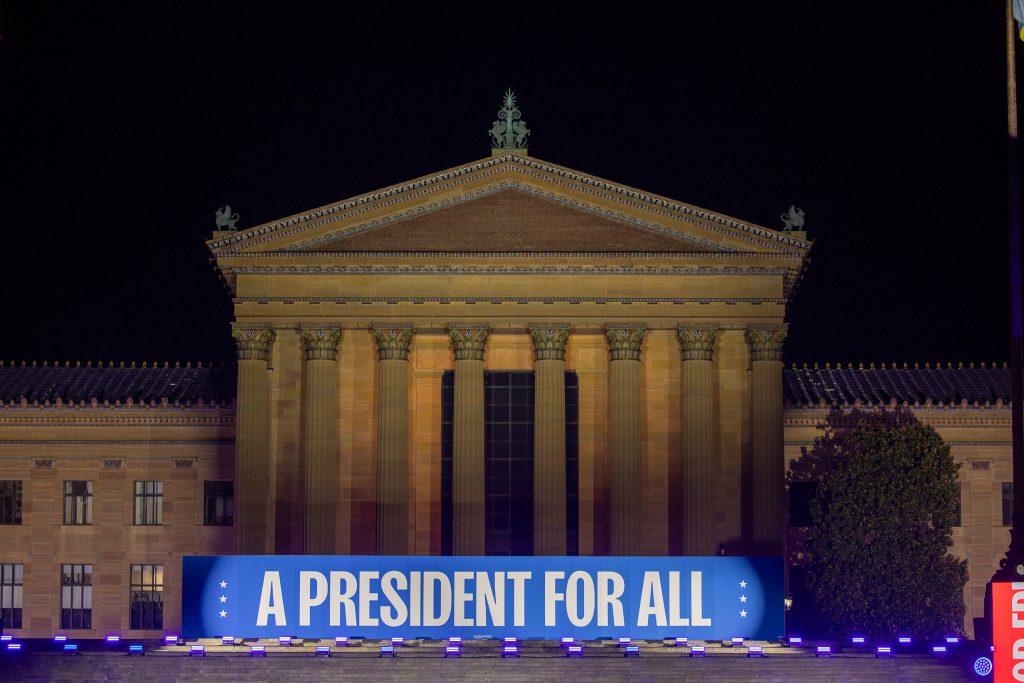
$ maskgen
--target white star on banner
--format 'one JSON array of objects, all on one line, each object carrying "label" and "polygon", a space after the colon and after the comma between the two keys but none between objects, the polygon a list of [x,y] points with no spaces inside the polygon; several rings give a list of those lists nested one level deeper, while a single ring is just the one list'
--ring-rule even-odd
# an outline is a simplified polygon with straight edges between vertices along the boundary
[{"label": "white star on banner", "polygon": [[746,588],[747,586],[747,582],[745,581],[740,581],[739,584],[740,588]]},{"label": "white star on banner", "polygon": [[221,610],[218,615],[222,618],[226,617],[227,616],[227,612],[225,610]]},{"label": "white star on banner", "polygon": [[227,597],[223,595],[219,597],[219,599],[221,603],[226,603],[227,601]]},{"label": "white star on banner", "polygon": [[747,601],[747,596],[743,595],[741,595],[740,598],[740,602],[742,603],[746,603]]},{"label": "white star on banner", "polygon": [[[227,582],[222,580],[220,583],[220,588],[226,588],[228,584],[227,583]],[[746,587],[744,586],[746,585],[742,586],[740,587]]]},{"label": "white star on banner", "polygon": [[747,613],[748,614],[746,610],[741,610],[740,612],[740,616],[743,618],[747,617]]}]

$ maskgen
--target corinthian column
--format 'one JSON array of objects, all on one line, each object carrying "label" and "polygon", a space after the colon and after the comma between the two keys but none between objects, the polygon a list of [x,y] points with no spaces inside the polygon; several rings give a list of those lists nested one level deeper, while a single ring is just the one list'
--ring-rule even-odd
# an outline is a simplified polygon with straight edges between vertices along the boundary
[{"label": "corinthian column", "polygon": [[536,358],[533,479],[534,537],[534,555],[564,556],[566,552],[566,466],[565,399],[565,349],[569,334],[568,323],[530,327]]},{"label": "corinthian column", "polygon": [[232,329],[232,335],[236,343],[238,355],[235,452],[235,513],[234,522],[235,550],[237,554],[266,554],[267,531],[270,494],[270,454],[269,441],[270,409],[270,386],[268,363],[276,333],[268,326],[246,326],[235,324]]},{"label": "corinthian column", "polygon": [[454,413],[453,436],[453,550],[455,555],[483,555],[485,551],[484,400],[483,359],[488,333],[488,326],[480,324],[450,325],[450,335],[455,353]]},{"label": "corinthian column", "polygon": [[382,325],[373,327],[379,358],[379,388],[377,454],[377,555],[408,555],[408,481],[408,352],[413,333],[412,325]]},{"label": "corinthian column", "polygon": [[605,326],[611,354],[609,379],[611,455],[610,523],[611,549],[612,555],[637,555],[642,550],[642,505],[640,402],[640,356],[644,333],[643,324],[617,324]]},{"label": "corinthian column", "polygon": [[747,329],[746,338],[750,348],[752,365],[752,486],[753,548],[757,554],[782,555],[784,548],[784,468],[782,417],[782,349],[786,334],[786,326]]},{"label": "corinthian column", "polygon": [[306,554],[333,554],[336,547],[336,511],[339,497],[338,476],[339,468],[337,358],[337,346],[341,338],[341,330],[335,326],[302,326],[301,333],[305,354],[305,363],[303,401],[303,447],[305,466],[304,549]]},{"label": "corinthian column", "polygon": [[717,335],[717,326],[679,326],[678,333],[683,353],[682,422],[682,463],[683,483],[681,501],[678,491],[670,491],[670,530],[675,538],[682,530],[682,548],[685,555],[713,555],[715,550],[714,521],[713,513],[715,498],[715,460],[713,422],[713,371],[712,354]]}]

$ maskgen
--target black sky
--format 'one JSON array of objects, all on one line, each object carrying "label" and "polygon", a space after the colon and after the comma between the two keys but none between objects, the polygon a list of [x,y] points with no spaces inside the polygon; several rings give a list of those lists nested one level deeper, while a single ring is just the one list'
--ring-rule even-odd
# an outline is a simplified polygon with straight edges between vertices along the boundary
[{"label": "black sky", "polygon": [[211,268],[204,242],[213,228],[213,210],[227,202],[252,225],[486,156],[489,127],[506,86],[516,89],[536,157],[771,227],[792,201],[806,209],[814,259],[791,305],[787,361],[1003,361],[1008,358],[1005,133],[1005,62],[1002,3],[703,2],[597,5],[494,3],[366,3],[369,7],[294,8],[283,2],[257,12],[255,4],[146,3],[0,3],[0,130],[2,169],[0,192],[0,358],[10,360],[231,360],[230,301]]}]

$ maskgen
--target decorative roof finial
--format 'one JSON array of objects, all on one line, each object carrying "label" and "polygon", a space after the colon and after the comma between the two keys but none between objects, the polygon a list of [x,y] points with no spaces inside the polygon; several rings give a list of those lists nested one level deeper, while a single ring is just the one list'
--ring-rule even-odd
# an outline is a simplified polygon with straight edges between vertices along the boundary
[{"label": "decorative roof finial", "polygon": [[218,231],[236,231],[235,223],[239,220],[239,215],[232,212],[230,205],[226,205],[216,210],[215,215],[216,226]]},{"label": "decorative roof finial", "polygon": [[515,94],[509,88],[504,95],[503,106],[498,113],[498,120],[493,122],[492,127],[489,132],[492,138],[492,155],[502,154],[509,151],[525,153],[528,145],[527,138],[531,132],[521,119],[521,111],[517,108]]},{"label": "decorative roof finial", "polygon": [[792,204],[786,212],[779,215],[784,225],[783,231],[789,232],[794,231],[803,231],[805,222],[805,212],[801,209]]}]

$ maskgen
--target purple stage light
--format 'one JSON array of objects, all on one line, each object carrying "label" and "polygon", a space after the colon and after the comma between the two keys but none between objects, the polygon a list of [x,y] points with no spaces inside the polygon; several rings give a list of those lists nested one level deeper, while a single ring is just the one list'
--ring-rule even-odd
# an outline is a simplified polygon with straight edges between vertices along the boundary
[{"label": "purple stage light", "polygon": [[384,645],[380,647],[379,656],[382,657],[395,657],[395,650],[394,646],[390,645]]},{"label": "purple stage light", "polygon": [[266,646],[262,645],[253,645],[250,647],[249,656],[252,657],[266,657]]},{"label": "purple stage light", "polygon": [[936,645],[932,647],[932,653],[938,655],[947,653],[947,647],[944,645]]},{"label": "purple stage light", "polygon": [[506,636],[508,637],[504,637],[503,642],[506,644],[516,644],[518,641],[517,637],[513,636]]},{"label": "purple stage light", "polygon": [[818,645],[815,652],[816,657],[830,657],[831,653],[831,646],[825,645]]},{"label": "purple stage light", "polygon": [[631,645],[627,645],[624,649],[624,657],[640,657],[640,651],[639,646]]},{"label": "purple stage light", "polygon": [[189,652],[189,656],[205,656],[206,654],[204,645],[191,645]]},{"label": "purple stage light", "polygon": [[397,647],[398,646],[403,646],[404,644],[404,637],[392,637],[391,640],[392,645]]},{"label": "purple stage light", "polygon": [[141,644],[129,644],[128,655],[131,656],[144,656],[144,646]]},{"label": "purple stage light", "polygon": [[0,642],[9,642],[13,640],[13,636],[9,634],[2,634],[4,635],[0,635]]},{"label": "purple stage light", "polygon": [[802,646],[803,641],[801,636],[791,636],[787,639],[787,643],[790,647],[795,646]]},{"label": "purple stage light", "polygon": [[119,634],[110,634],[106,636],[105,640],[107,644],[120,644],[120,638]]},{"label": "purple stage light", "polygon": [[676,637],[675,640],[675,646],[679,647],[680,646],[686,646],[688,643],[688,637]]},{"label": "purple stage light", "polygon": [[292,638],[289,636],[280,636],[278,639],[279,646],[286,647],[290,647],[292,643]]},{"label": "purple stage light", "polygon": [[983,656],[976,659],[973,664],[973,669],[976,675],[981,676],[986,676],[993,672],[993,665],[992,660],[987,657]]},{"label": "purple stage light", "polygon": [[223,646],[233,646],[235,640],[234,636],[229,635],[225,635],[221,637],[221,642]]},{"label": "purple stage light", "polygon": [[574,637],[562,637],[561,639],[561,643],[563,646],[572,645],[576,642]]},{"label": "purple stage light", "polygon": [[888,657],[892,656],[892,649],[890,646],[886,646],[878,646],[876,652],[876,657]]},{"label": "purple stage light", "polygon": [[907,636],[900,636],[897,641],[901,644],[911,644],[912,640],[911,637]]},{"label": "purple stage light", "polygon": [[514,645],[507,645],[503,646],[502,653],[502,658],[513,657],[519,657],[519,650],[518,646],[513,644]]},{"label": "purple stage light", "polygon": [[74,643],[65,643],[63,647],[64,654],[71,655],[75,655],[79,654],[78,645]]},{"label": "purple stage light", "polygon": [[315,657],[331,657],[331,651],[329,646],[317,646],[315,649]]},{"label": "purple stage light", "polygon": [[22,644],[14,642],[9,642],[6,649],[10,652],[20,652],[22,649]]},{"label": "purple stage light", "polygon": [[621,648],[622,647],[628,646],[631,642],[631,638],[627,637],[620,637],[618,640],[618,644]]},{"label": "purple stage light", "polygon": [[747,657],[763,657],[763,647],[759,645],[752,645],[748,647]]},{"label": "purple stage light", "polygon": [[164,637],[165,646],[173,646],[177,645],[178,640],[178,636],[175,634],[169,634]]},{"label": "purple stage light", "polygon": [[732,637],[731,640],[731,645],[734,647],[742,646],[744,643],[744,639],[741,637]]},{"label": "purple stage light", "polygon": [[566,657],[583,657],[583,645],[569,645],[566,649]]},{"label": "purple stage light", "polygon": [[461,647],[457,645],[447,645],[444,650],[444,658],[461,658]]},{"label": "purple stage light", "polygon": [[349,640],[347,636],[337,636],[334,640],[336,647],[347,647],[349,643]]},{"label": "purple stage light", "polygon": [[865,637],[861,636],[855,636],[851,638],[851,642],[854,644],[863,645],[866,641]]},{"label": "purple stage light", "polygon": [[958,644],[959,642],[959,637],[953,636],[948,636],[944,639],[947,644]]},{"label": "purple stage light", "polygon": [[67,637],[66,635],[55,635],[52,640],[56,643],[62,643],[66,642],[68,638]]},{"label": "purple stage light", "polygon": [[706,652],[705,646],[701,645],[694,645],[690,647],[689,657],[704,657]]},{"label": "purple stage light", "polygon": [[453,636],[449,638],[449,644],[457,645],[461,645],[462,641],[462,637],[457,636]]}]

